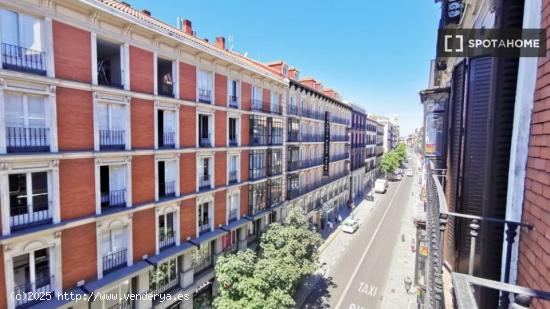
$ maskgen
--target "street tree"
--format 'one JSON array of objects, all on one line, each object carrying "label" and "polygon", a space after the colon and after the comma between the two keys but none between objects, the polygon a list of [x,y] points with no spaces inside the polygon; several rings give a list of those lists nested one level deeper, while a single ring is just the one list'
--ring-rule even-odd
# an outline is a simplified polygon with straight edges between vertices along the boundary
[{"label": "street tree", "polygon": [[392,151],[389,152],[382,156],[380,163],[380,169],[384,172],[386,176],[389,175],[393,174],[400,164],[397,155]]},{"label": "street tree", "polygon": [[250,250],[243,251],[219,258],[215,267],[217,279],[220,285],[219,294],[214,301],[216,308],[258,308],[292,308],[294,304],[293,296],[300,282],[315,271],[318,261],[318,249],[322,241],[319,234],[309,230],[307,221],[300,209],[294,208],[289,211],[284,224],[275,223],[262,235],[260,244],[261,254],[259,255]]}]

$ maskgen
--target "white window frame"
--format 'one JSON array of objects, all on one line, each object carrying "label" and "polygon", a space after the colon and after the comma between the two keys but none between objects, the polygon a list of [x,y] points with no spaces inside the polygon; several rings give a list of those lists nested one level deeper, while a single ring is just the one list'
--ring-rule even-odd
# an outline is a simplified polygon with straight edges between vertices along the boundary
[{"label": "white window frame", "polygon": [[228,78],[227,90],[228,88],[227,95],[227,105],[229,108],[229,104],[230,100],[229,101],[230,93],[230,89],[232,89],[232,82],[236,82],[236,91],[235,95],[237,99],[238,109],[242,108],[241,107],[241,96],[239,95],[241,92],[241,82],[239,79],[230,77],[231,78]]},{"label": "white window frame", "polygon": [[237,182],[238,183],[240,183],[241,172],[240,159],[241,161],[240,152],[233,152],[231,151],[227,153],[227,169],[226,184],[229,185],[230,171],[231,173],[230,166],[230,158],[235,156],[236,158],[237,156],[236,162]]},{"label": "white window frame", "polygon": [[208,203],[208,208],[210,231],[212,231],[215,229],[214,225],[215,221],[214,204],[214,196],[213,194],[209,194],[207,195],[203,195],[196,199],[196,209],[195,213],[196,229],[196,237],[199,237],[200,233],[199,218],[200,212],[199,214],[199,209],[202,204]]},{"label": "white window frame", "polygon": [[175,99],[179,99],[179,66],[178,61],[172,58],[161,55],[159,56],[157,52],[154,52],[153,59],[154,63],[153,64],[153,70],[154,70],[153,74],[155,80],[154,85],[154,94],[158,96],[158,87],[159,87],[157,75],[158,75],[158,60],[159,58],[166,61],[170,61],[172,64],[172,80],[173,86],[172,93]]},{"label": "white window frame", "polygon": [[119,104],[123,106],[124,112],[125,147],[125,150],[131,150],[131,118],[130,97],[126,97],[117,95],[109,95],[97,92],[95,92],[93,96],[94,98],[93,106],[94,120],[94,151],[100,151],[99,126],[100,119],[99,118],[99,104]]},{"label": "white window frame", "polygon": [[127,261],[127,265],[130,266],[133,264],[133,242],[132,215],[127,215],[116,218],[110,221],[100,221],[96,223],[96,241],[98,250],[97,251],[97,275],[100,280],[103,276],[103,264],[102,262],[103,258],[102,254],[103,248],[101,247],[102,243],[101,241],[103,234],[111,231],[117,229],[123,229],[126,231]]},{"label": "white window frame", "polygon": [[201,73],[208,74],[210,75],[210,83],[211,89],[204,89],[210,91],[210,103],[211,105],[215,105],[215,95],[214,90],[216,89],[215,86],[215,72],[206,68],[197,68],[196,73],[196,95],[197,103],[199,100],[200,85]]},{"label": "white window frame", "polygon": [[162,207],[157,207],[155,213],[155,246],[156,254],[159,254],[160,250],[159,235],[159,217],[164,216],[170,213],[174,214],[173,224],[174,226],[173,228],[175,232],[175,244],[177,247],[180,243],[180,210],[178,206],[174,204]]},{"label": "white window frame", "polygon": [[101,198],[100,169],[101,166],[112,166],[121,165],[125,166],[126,182],[126,207],[131,209],[132,205],[132,173],[131,158],[125,157],[120,158],[113,157],[115,158],[100,158],[96,159],[95,166],[95,183],[96,205],[96,214],[99,215],[101,214]]},{"label": "white window frame", "polygon": [[174,148],[177,149],[180,147],[180,122],[179,107],[177,104],[171,103],[166,102],[156,101],[154,111],[154,145],[155,149],[159,149],[158,130],[158,110],[169,111],[174,112],[174,117],[175,117],[174,121],[175,137],[175,144]]},{"label": "white window frame", "polygon": [[215,188],[215,168],[214,170],[215,162],[215,155],[212,153],[209,153],[205,154],[197,155],[196,180],[196,191],[199,192],[200,190],[200,179],[202,167],[204,163],[203,164],[203,159],[207,158],[209,159],[209,163],[208,170],[209,168],[210,185],[210,189]]},{"label": "white window frame", "polygon": [[[155,199],[157,202],[160,198],[159,193],[159,177],[158,162],[160,161],[171,162],[175,162],[176,166],[175,192],[175,196],[178,197],[180,196],[180,155],[179,153],[175,155],[159,155],[155,156]],[[166,169],[166,164],[165,167]]]},{"label": "white window frame", "polygon": [[[108,41],[112,43],[120,45],[120,56],[121,84],[123,85],[123,89],[129,91],[130,89],[129,49],[129,44],[121,41],[100,35],[99,39],[104,41]],[[91,46],[92,68],[92,85],[98,85],[97,70],[97,40],[98,40],[96,32],[91,32]]]},{"label": "white window frame", "polygon": [[236,197],[237,204],[236,207],[237,211],[237,215],[236,220],[239,220],[241,216],[240,213],[240,187],[235,189],[227,191],[227,201],[226,206],[227,204],[226,211],[226,224],[229,224],[229,217],[231,210],[232,202],[231,204],[232,197]]},{"label": "white window frame", "polygon": [[[39,172],[48,172],[48,188],[49,210],[52,214],[52,222],[55,224],[60,222],[59,175],[58,161],[55,160],[37,163],[20,163],[8,164],[7,168],[3,170],[0,170],[0,188],[2,188],[1,201],[1,205],[6,205],[5,209],[9,209],[10,202],[9,193],[9,174],[17,174]],[[9,211],[1,211],[2,221],[2,235],[6,236],[11,234],[10,217]],[[29,189],[28,184],[26,189]],[[29,198],[26,202],[29,203]]]},{"label": "white window frame", "polygon": [[227,117],[227,124],[226,122],[227,132],[227,147],[231,146],[229,144],[229,119],[232,118],[236,119],[236,132],[237,142],[237,146],[241,146],[241,119],[240,114],[230,113],[228,113],[226,119]]},{"label": "white window frame", "polygon": [[[48,248],[49,250],[50,270],[51,282],[50,281],[52,291],[56,292],[61,291],[62,278],[61,271],[61,241],[60,232],[43,234],[40,236],[26,237],[10,244],[11,250],[4,250],[4,263],[6,290],[10,296],[14,290],[15,286],[13,268],[13,259],[18,256],[39,250]],[[16,304],[14,297],[7,297],[8,309],[14,309]]]},{"label": "white window frame", "polygon": [[[204,147],[200,147],[200,115],[203,115],[208,116],[209,137],[211,146],[210,148],[214,148],[215,146],[215,112],[210,110],[201,109],[197,109],[196,116],[196,142],[197,148],[202,148]],[[208,146],[204,148],[208,149]]]}]

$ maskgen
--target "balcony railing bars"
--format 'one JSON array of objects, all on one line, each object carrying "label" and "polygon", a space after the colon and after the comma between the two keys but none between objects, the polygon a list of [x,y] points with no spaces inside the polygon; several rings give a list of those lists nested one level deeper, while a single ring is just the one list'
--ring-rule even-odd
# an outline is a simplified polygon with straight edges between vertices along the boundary
[{"label": "balcony railing bars", "polygon": [[30,49],[5,43],[1,43],[2,61],[2,67],[5,69],[30,73],[41,75],[46,75],[46,53],[44,52]]},{"label": "balcony railing bars", "polygon": [[6,144],[8,152],[25,152],[44,151],[48,151],[50,146],[49,137],[50,133],[48,128],[38,128],[16,127],[6,127]]},{"label": "balcony railing bars", "polygon": [[[452,212],[448,211],[447,204],[441,182],[437,177],[443,177],[444,170],[428,169],[427,185],[426,230],[426,237],[428,241],[428,249],[426,281],[426,291],[425,306],[429,308],[445,308],[445,304],[442,273],[444,240],[445,230],[451,216],[454,220],[465,219],[470,221],[470,246],[468,270],[468,274],[453,273],[453,283],[454,297],[459,308],[478,308],[474,295],[473,285],[501,291],[499,308],[508,308],[510,301],[510,294],[514,294],[514,300],[517,305],[524,304],[526,296],[550,300],[550,293],[525,288],[509,284],[512,245],[519,228],[533,229],[533,225],[526,223]],[[474,264],[476,253],[476,240],[480,237],[479,232],[481,222],[504,225],[505,229],[507,247],[505,259],[505,272],[503,282],[474,277]]]}]

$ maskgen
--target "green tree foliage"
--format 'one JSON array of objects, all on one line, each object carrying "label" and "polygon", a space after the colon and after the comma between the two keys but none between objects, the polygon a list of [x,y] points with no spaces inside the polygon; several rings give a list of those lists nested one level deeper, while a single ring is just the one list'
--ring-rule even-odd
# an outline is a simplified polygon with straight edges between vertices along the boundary
[{"label": "green tree foliage", "polygon": [[219,295],[214,301],[215,306],[220,309],[239,308],[274,308],[292,308],[294,304],[293,296],[300,282],[315,271],[318,261],[318,249],[322,242],[320,235],[309,230],[307,222],[301,210],[296,207],[289,211],[284,224],[273,223],[262,236],[260,245],[261,253],[258,257],[252,250],[241,251],[235,254],[219,258],[216,264],[216,277],[220,284]]},{"label": "green tree foliage", "polygon": [[399,144],[395,149],[385,154],[382,158],[380,162],[380,167],[383,172],[387,175],[391,175],[399,168],[401,164],[407,156],[406,152],[406,148],[405,144]]}]

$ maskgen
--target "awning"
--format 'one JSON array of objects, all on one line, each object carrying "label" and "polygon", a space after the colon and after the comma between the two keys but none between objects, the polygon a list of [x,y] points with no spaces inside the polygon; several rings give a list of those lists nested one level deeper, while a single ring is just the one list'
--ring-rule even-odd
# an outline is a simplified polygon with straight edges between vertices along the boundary
[{"label": "awning", "polygon": [[220,229],[216,229],[216,230],[205,233],[199,236],[199,237],[189,241],[189,243],[190,243],[196,246],[200,246],[200,244],[208,241],[228,233],[226,230]]},{"label": "awning", "polygon": [[151,267],[151,265],[145,261],[140,261],[131,265],[132,266],[125,267],[107,274],[100,279],[84,285],[83,288],[87,291],[91,292],[96,291],[113,283],[117,281],[133,275],[147,268]]},{"label": "awning", "polygon": [[174,246],[166,249],[162,251],[157,255],[151,257],[146,259],[148,262],[154,265],[156,265],[162,262],[167,259],[183,252],[193,247],[193,244],[192,244],[188,242],[184,242],[177,246]]},{"label": "awning", "polygon": [[220,228],[222,229],[228,232],[229,232],[246,224],[251,221],[243,217],[239,219],[229,222],[230,223]]}]

